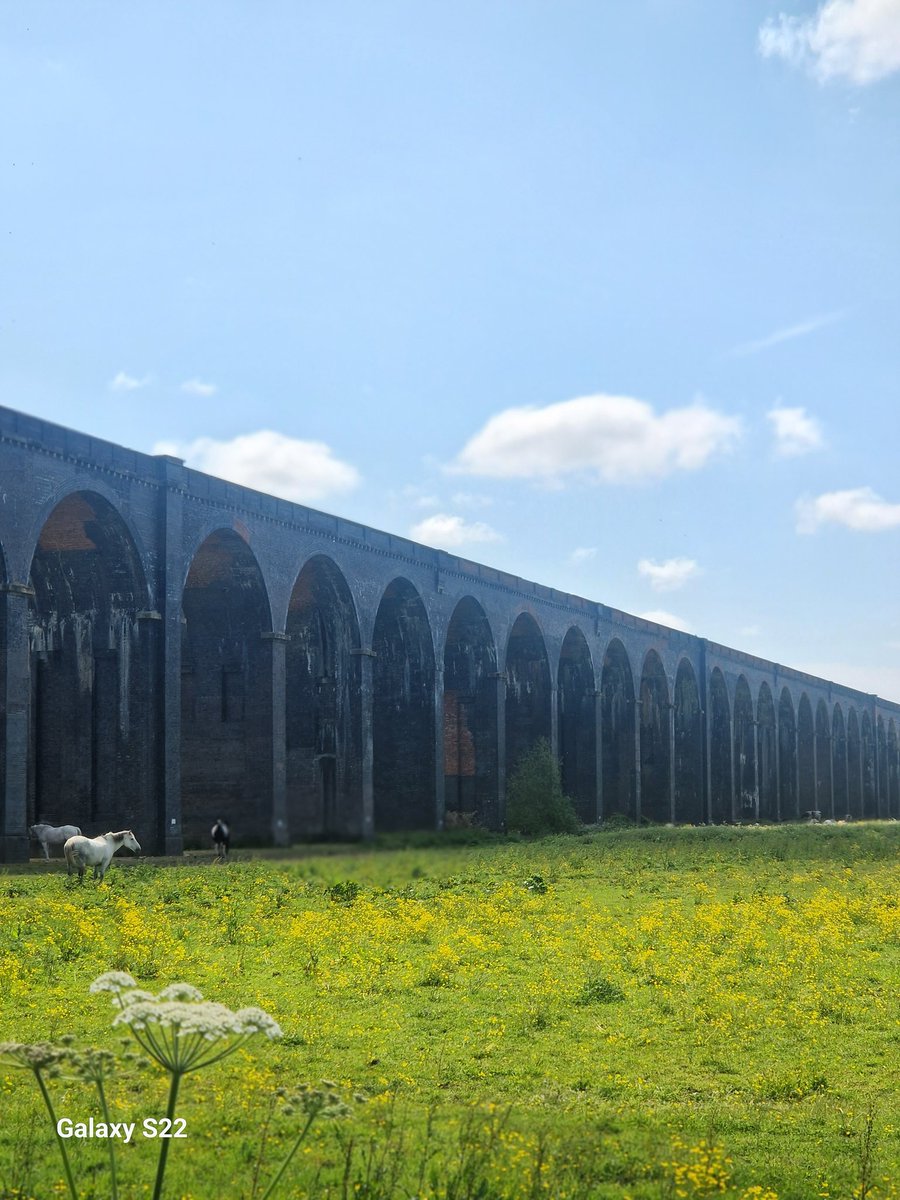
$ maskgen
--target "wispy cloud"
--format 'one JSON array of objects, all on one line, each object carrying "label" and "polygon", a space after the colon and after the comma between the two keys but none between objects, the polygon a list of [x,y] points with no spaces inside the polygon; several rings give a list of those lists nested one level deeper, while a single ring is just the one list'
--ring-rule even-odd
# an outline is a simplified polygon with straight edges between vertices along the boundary
[{"label": "wispy cloud", "polygon": [[636,614],[642,618],[682,632],[689,633],[693,632],[692,626],[687,621],[680,617],[664,610],[652,610]]},{"label": "wispy cloud", "polygon": [[806,69],[823,84],[842,78],[861,86],[873,83],[900,69],[900,4],[895,0],[827,0],[812,16],[802,17],[780,14],[777,19],[768,19],[759,30],[758,45],[762,57],[780,57],[791,65]]},{"label": "wispy cloud", "polygon": [[702,573],[696,560],[684,557],[676,557],[660,562],[649,559],[640,559],[637,565],[638,573],[649,581],[652,588],[657,591],[674,591],[684,586],[688,581]]},{"label": "wispy cloud", "polygon": [[187,394],[203,398],[207,398],[216,394],[218,389],[215,384],[194,378],[183,382],[180,386],[181,391]]},{"label": "wispy cloud", "polygon": [[174,442],[159,443],[152,452],[173,454],[184,459],[188,465],[225,479],[300,503],[314,503],[326,497],[350,491],[360,483],[360,476],[356,468],[336,458],[329,446],[324,443],[300,440],[269,430],[261,430],[224,441],[203,437],[184,445]]},{"label": "wispy cloud", "polygon": [[494,497],[483,493],[456,492],[451,498],[453,506],[474,509],[490,507],[494,504]]},{"label": "wispy cloud", "polygon": [[838,524],[855,531],[868,532],[883,532],[900,527],[900,503],[892,503],[885,500],[868,486],[854,489],[826,493],[814,498],[801,498],[796,504],[797,532],[805,534],[815,533],[823,524]]},{"label": "wispy cloud", "polygon": [[151,381],[151,376],[149,375],[139,378],[130,375],[123,371],[119,371],[109,383],[110,390],[116,392],[127,392],[140,389],[147,386]]},{"label": "wispy cloud", "polygon": [[413,540],[441,549],[455,549],[468,544],[487,543],[502,541],[501,535],[486,523],[480,522],[466,522],[461,516],[448,514],[434,514],[415,525],[409,533]]},{"label": "wispy cloud", "polygon": [[677,471],[692,471],[703,467],[713,455],[727,451],[743,432],[740,419],[717,411],[700,402],[658,414],[649,403],[630,397],[598,394],[538,407],[509,408],[493,417],[466,444],[449,470],[485,477],[529,479],[546,485],[560,485],[563,476],[581,473],[605,482],[620,483],[663,477]]},{"label": "wispy cloud", "polygon": [[579,566],[594,559],[597,554],[597,547],[576,547],[569,556],[569,561],[572,565]]},{"label": "wispy cloud", "polygon": [[888,666],[868,666],[852,661],[812,661],[795,663],[796,669],[826,680],[831,680],[866,693],[879,695],[882,699],[900,702],[900,668]]},{"label": "wispy cloud", "polygon": [[804,407],[784,407],[776,406],[765,415],[773,427],[775,438],[775,454],[779,457],[797,457],[823,447],[824,440],[819,422],[808,414]]},{"label": "wispy cloud", "polygon": [[827,326],[843,320],[847,315],[846,309],[834,312],[817,315],[792,325],[781,328],[761,338],[738,345],[729,352],[730,356],[737,357],[755,354],[787,341],[807,336]]},{"label": "wispy cloud", "polygon": [[388,493],[388,497],[394,504],[423,509],[441,507],[441,500],[437,495],[425,491],[422,487],[412,484],[407,484],[398,490],[391,489]]}]

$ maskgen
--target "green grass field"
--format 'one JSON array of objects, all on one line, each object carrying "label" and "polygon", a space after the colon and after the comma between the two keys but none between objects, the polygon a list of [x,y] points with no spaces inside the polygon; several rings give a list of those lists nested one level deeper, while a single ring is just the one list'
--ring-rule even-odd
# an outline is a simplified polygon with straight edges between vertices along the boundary
[{"label": "green grass field", "polygon": [[[365,1094],[346,1118],[315,1123],[278,1195],[369,1200],[723,1196],[757,1200],[900,1196],[900,965],[899,824],[857,826],[622,830],[526,842],[439,843],[327,851],[290,861],[265,860],[188,866],[113,866],[104,884],[69,882],[63,870],[0,874],[0,1039],[33,1042],[73,1033],[79,1042],[119,1049],[108,996],[88,994],[89,983],[105,970],[127,970],[150,991],[183,979],[232,1008],[257,1004],[275,1017],[286,1035],[279,1043],[257,1038],[229,1059],[183,1080],[179,1106],[189,1137],[172,1145],[166,1195],[194,1200],[240,1200],[260,1193],[299,1125],[272,1093],[301,1082],[334,1081],[342,1095]],[[32,1077],[0,1065],[0,1198],[66,1195],[59,1153]],[[109,1091],[114,1120],[164,1115],[166,1094],[163,1074],[122,1063]],[[157,1144],[138,1138],[119,1152],[120,1198],[150,1196]],[[100,1142],[67,1143],[81,1195],[109,1200],[107,1150]],[[58,1115],[99,1118],[95,1096],[87,1085],[61,1077],[50,1082]]]}]

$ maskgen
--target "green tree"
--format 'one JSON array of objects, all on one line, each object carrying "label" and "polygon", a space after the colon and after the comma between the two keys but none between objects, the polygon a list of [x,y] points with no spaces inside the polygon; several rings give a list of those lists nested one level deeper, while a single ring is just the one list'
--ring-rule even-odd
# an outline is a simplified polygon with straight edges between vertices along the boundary
[{"label": "green tree", "polygon": [[529,835],[576,832],[580,824],[571,801],[563,792],[559,764],[553,755],[548,740],[541,738],[520,761],[508,784],[506,817],[507,829]]}]

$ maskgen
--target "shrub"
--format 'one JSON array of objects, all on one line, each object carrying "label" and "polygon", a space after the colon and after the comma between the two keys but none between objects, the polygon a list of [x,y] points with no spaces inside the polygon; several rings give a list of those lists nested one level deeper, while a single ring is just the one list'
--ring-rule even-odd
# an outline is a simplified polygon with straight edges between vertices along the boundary
[{"label": "shrub", "polygon": [[523,885],[527,891],[537,894],[546,894],[547,890],[547,885],[542,876],[534,874],[523,880]]},{"label": "shrub", "polygon": [[360,891],[360,885],[351,879],[344,881],[340,881],[326,888],[326,894],[333,903],[341,903],[349,905],[354,903],[358,896]]},{"label": "shrub", "polygon": [[579,828],[579,822],[571,802],[563,793],[559,767],[546,739],[540,739],[521,760],[508,785],[506,821],[508,829],[527,835],[538,835],[550,833],[573,833]]},{"label": "shrub", "polygon": [[600,973],[595,971],[587,977],[576,999],[576,1004],[583,1006],[594,1004],[605,1004],[616,1003],[625,999],[625,995],[621,988],[614,982],[608,979]]}]

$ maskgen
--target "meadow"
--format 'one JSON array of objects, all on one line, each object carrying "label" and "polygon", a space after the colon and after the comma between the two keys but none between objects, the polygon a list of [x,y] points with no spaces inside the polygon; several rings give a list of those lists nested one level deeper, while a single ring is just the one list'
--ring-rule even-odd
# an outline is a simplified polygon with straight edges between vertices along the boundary
[{"label": "meadow", "polygon": [[[115,863],[103,884],[69,882],[62,868],[0,874],[0,1039],[32,1043],[67,1036],[118,1054],[107,1097],[116,1120],[164,1114],[164,1077],[126,1057],[108,996],[88,993],[90,981],[107,970],[127,971],[147,990],[185,979],[230,1008],[258,1005],[282,1025],[282,1040],[255,1039],[222,1063],[185,1078],[178,1101],[189,1138],[172,1144],[165,1195],[184,1200],[247,1200],[260,1195],[304,1116],[295,1085],[322,1081],[348,1102],[347,1114],[316,1121],[283,1180],[279,1196],[339,1200],[508,1200],[709,1197],[761,1200],[900,1196],[900,963],[899,824],[864,823],[849,826],[599,830],[529,842],[460,836],[359,848],[321,847],[306,857],[181,866]],[[37,1088],[29,1073],[0,1066],[0,1199],[43,1200],[66,1194],[62,1165]],[[89,1140],[68,1143],[80,1197],[109,1200],[107,1147]],[[155,1145],[137,1138],[119,1150],[119,1197],[150,1196]],[[64,1073],[49,1083],[58,1115],[99,1117],[93,1090]]]}]

